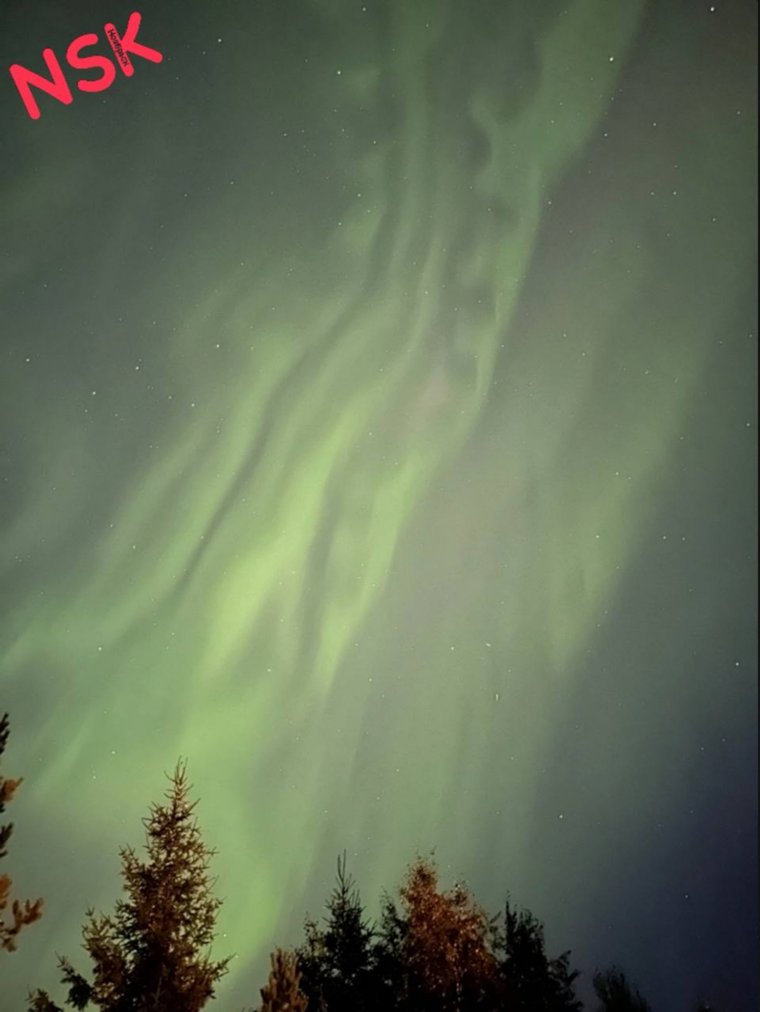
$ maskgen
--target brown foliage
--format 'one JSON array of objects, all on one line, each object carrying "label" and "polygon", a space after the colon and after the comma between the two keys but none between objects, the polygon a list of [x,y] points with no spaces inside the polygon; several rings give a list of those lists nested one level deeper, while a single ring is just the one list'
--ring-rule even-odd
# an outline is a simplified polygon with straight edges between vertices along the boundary
[{"label": "brown foliage", "polygon": [[[170,1009],[198,1012],[214,994],[215,984],[227,970],[228,959],[213,961],[208,953],[214,938],[215,917],[221,902],[213,896],[209,865],[214,852],[204,844],[194,814],[196,803],[190,800],[185,764],[179,763],[171,777],[164,804],[154,805],[145,821],[147,857],[141,858],[130,846],[121,850],[122,874],[126,898],[117,901],[114,915],[97,915],[90,909],[83,932],[84,946],[93,963],[92,981],[88,981],[64,959],[59,959],[63,980],[69,987],[68,1003],[82,1009],[89,1000],[106,1012],[138,1009],[142,1012],[166,1012]],[[31,996],[41,1009],[46,1009],[44,991]]]},{"label": "brown foliage", "polygon": [[[42,915],[43,901],[39,897],[36,901],[11,899],[12,879],[6,874],[1,874],[0,879],[0,948],[8,952],[16,951],[17,937],[22,928],[38,920]],[[22,780],[18,779],[5,778],[0,775],[0,813],[4,811],[5,805],[12,800]],[[12,833],[13,824],[0,825],[0,857],[5,857],[7,853],[6,845]],[[9,733],[8,716],[6,712],[0,720],[0,757],[4,751]],[[11,922],[6,922],[4,914],[10,904]]]},{"label": "brown foliage", "polygon": [[296,958],[293,953],[278,949],[270,955],[271,967],[268,982],[261,990],[262,1003],[260,1012],[307,1012],[307,1000],[299,989],[300,979]]},{"label": "brown foliage", "polygon": [[489,921],[485,912],[477,905],[463,885],[456,885],[449,893],[439,890],[437,870],[431,862],[420,859],[410,868],[405,882],[401,889],[401,897],[405,906],[408,926],[405,942],[407,964],[424,991],[439,1003],[441,1008],[456,1010],[489,990],[498,974],[497,964],[488,944]]}]

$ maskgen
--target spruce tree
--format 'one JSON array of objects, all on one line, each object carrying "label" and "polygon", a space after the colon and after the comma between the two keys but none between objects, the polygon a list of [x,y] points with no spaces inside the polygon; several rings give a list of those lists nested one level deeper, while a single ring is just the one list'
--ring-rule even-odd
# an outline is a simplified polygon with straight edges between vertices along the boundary
[{"label": "spruce tree", "polygon": [[[0,949],[9,952],[15,951],[17,946],[17,937],[23,928],[39,919],[42,915],[43,900],[39,898],[35,901],[11,899],[12,879],[6,874],[0,874]],[[12,800],[23,779],[5,778],[0,774],[0,815],[4,812],[6,804]],[[0,858],[7,857],[7,845],[13,830],[13,823],[0,826]],[[8,713],[0,717],[0,759],[4,753],[9,734]],[[12,922],[6,922],[5,913],[10,903]]]},{"label": "spruce tree", "polygon": [[386,894],[382,900],[380,921],[373,949],[372,962],[372,992],[376,996],[375,1007],[379,1012],[391,1012],[407,1008],[409,992],[409,976],[404,957],[407,935],[407,922],[390,895]]},{"label": "spruce tree", "polygon": [[305,922],[306,943],[298,952],[298,960],[302,975],[301,988],[309,1000],[309,1012],[320,1012],[324,1006],[331,1012],[367,1012],[372,1006],[371,987],[373,930],[366,920],[359,893],[353,879],[346,871],[346,852],[338,860],[336,885],[327,903],[327,916],[322,927],[314,919]]},{"label": "spruce tree", "polygon": [[[193,813],[197,803],[190,801],[185,764],[179,762],[171,778],[165,804],[153,806],[145,821],[147,858],[143,861],[130,846],[121,850],[122,875],[126,899],[117,900],[114,916],[96,915],[89,909],[83,930],[84,946],[94,966],[90,980],[79,974],[65,958],[58,959],[63,982],[67,987],[67,1005],[84,1010],[90,1002],[105,1012],[165,1012],[170,1009],[198,1012],[214,994],[214,985],[226,971],[229,960],[212,961],[208,951],[213,940],[216,915],[222,902],[213,896],[208,867],[214,852],[205,845]],[[38,991],[30,998],[29,1012],[56,1012],[56,1007],[44,992]]]},{"label": "spruce tree", "polygon": [[528,910],[518,911],[512,908],[508,899],[505,906],[503,931],[495,931],[494,949],[501,955],[500,963],[509,1008],[515,1012],[579,1012],[582,1006],[575,996],[573,984],[579,973],[569,969],[569,951],[551,960],[546,956],[543,926]]}]

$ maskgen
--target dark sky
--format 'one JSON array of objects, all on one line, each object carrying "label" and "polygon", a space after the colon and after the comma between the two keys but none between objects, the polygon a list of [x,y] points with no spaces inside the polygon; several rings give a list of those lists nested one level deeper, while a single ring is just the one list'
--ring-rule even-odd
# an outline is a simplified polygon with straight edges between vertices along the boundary
[{"label": "dark sky", "polygon": [[[187,756],[205,838],[218,849],[219,954],[239,953],[218,995],[220,1009],[256,1001],[270,947],[299,943],[304,912],[318,912],[342,848],[372,910],[415,855],[434,848],[446,883],[461,877],[494,912],[508,893],[545,921],[550,952],[572,948],[586,998],[594,967],[621,963],[659,1012],[686,1011],[701,997],[725,1012],[757,1007],[756,299],[756,4],[741,2],[410,0],[143,3],[138,40],[164,54],[160,64],[133,55],[134,72],[99,93],[81,91],[63,56],[73,38],[95,31],[104,56],[106,20],[124,32],[133,6],[121,2],[4,2],[0,11],[0,708],[11,712],[12,735],[3,770],[26,778],[11,813],[16,826],[6,864],[20,894],[46,897],[46,916],[3,963],[3,1009],[18,1009],[29,986],[56,987],[55,951],[77,959],[85,908],[111,909],[118,890],[118,847],[142,841],[141,819],[179,755]],[[16,63],[42,74],[46,46],[63,61],[74,98],[68,106],[35,89],[40,118],[30,118],[8,70]]]}]

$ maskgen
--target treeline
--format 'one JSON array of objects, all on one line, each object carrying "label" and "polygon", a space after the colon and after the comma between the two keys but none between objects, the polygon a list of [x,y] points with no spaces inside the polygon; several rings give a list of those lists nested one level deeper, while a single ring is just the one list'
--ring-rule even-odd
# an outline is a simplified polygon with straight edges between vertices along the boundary
[{"label": "treeline", "polygon": [[[338,861],[337,880],[320,921],[306,919],[304,944],[292,951],[277,949],[271,956],[271,970],[256,1007],[244,1012],[579,1012],[584,1007],[574,992],[578,971],[571,968],[569,951],[550,958],[546,953],[542,924],[527,910],[514,909],[508,899],[498,916],[488,916],[462,884],[443,891],[433,861],[419,858],[410,867],[396,897],[385,895],[376,924],[367,919],[356,884],[347,872],[345,854]],[[195,816],[184,762],[179,763],[171,776],[163,804],[154,804],[145,820],[146,852],[141,858],[131,846],[120,850],[124,898],[117,901],[112,916],[87,910],[82,939],[92,967],[86,976],[66,957],[57,957],[65,1008],[82,1010],[94,1008],[107,1012],[199,1012],[212,997],[232,958],[213,960],[210,954],[220,902],[214,895],[209,868],[214,852],[205,845]],[[647,1012],[650,1007],[622,971],[613,968],[595,974],[596,1012]],[[13,901],[9,924],[4,920],[12,882],[0,874],[0,946],[11,953],[21,930],[42,916],[42,901]],[[64,1012],[44,989],[29,992],[27,1012]],[[0,813],[21,782],[0,778]],[[12,826],[0,827],[0,856],[4,856]],[[7,715],[0,722],[0,758],[8,737]]]}]

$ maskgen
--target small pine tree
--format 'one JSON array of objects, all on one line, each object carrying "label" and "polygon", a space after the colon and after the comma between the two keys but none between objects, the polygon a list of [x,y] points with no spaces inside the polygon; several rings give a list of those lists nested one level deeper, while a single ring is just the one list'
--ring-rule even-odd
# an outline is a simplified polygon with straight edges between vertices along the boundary
[{"label": "small pine tree", "polygon": [[262,1002],[260,1012],[307,1012],[307,1000],[300,989],[300,975],[295,954],[279,949],[270,955],[271,967],[268,982],[261,990]]},{"label": "small pine tree", "polygon": [[[127,899],[117,901],[114,916],[96,915],[89,909],[83,932],[84,946],[94,964],[91,982],[77,972],[65,958],[58,958],[64,984],[68,987],[67,1005],[82,1010],[91,1002],[105,1012],[164,1012],[168,1009],[198,1012],[213,995],[215,982],[226,972],[229,959],[213,962],[207,951],[213,940],[216,914],[222,902],[212,896],[208,868],[213,852],[203,842],[193,814],[197,802],[190,802],[185,764],[179,762],[171,778],[166,804],[153,806],[145,821],[147,860],[140,860],[132,848],[121,849],[122,875]],[[56,1008],[42,990],[30,996],[29,1012],[55,1012]]]},{"label": "small pine tree", "polygon": [[353,879],[346,871],[346,852],[338,860],[337,881],[327,905],[328,914],[323,927],[311,919],[305,922],[306,943],[298,952],[298,960],[302,975],[301,989],[309,1000],[309,1012],[320,1012],[322,1005],[332,1012],[363,1012],[371,1006],[370,992],[373,930],[366,920],[358,890]]},{"label": "small pine tree", "polygon": [[597,971],[593,978],[593,986],[596,994],[601,1003],[597,1012],[651,1012],[651,1008],[639,992],[628,980],[623,972],[618,967],[612,967],[605,971]]},{"label": "small pine tree", "polygon": [[[23,928],[36,921],[42,916],[43,901],[39,898],[35,901],[11,899],[12,879],[6,874],[0,874],[0,949],[9,952],[15,951],[17,946],[17,937]],[[0,775],[0,815],[5,809],[5,805],[12,800],[22,780],[5,778]],[[0,858],[7,856],[7,845],[13,830],[13,823],[0,826]],[[0,758],[4,753],[9,734],[8,713],[0,717]],[[6,923],[4,913],[10,903],[12,923]]]}]

